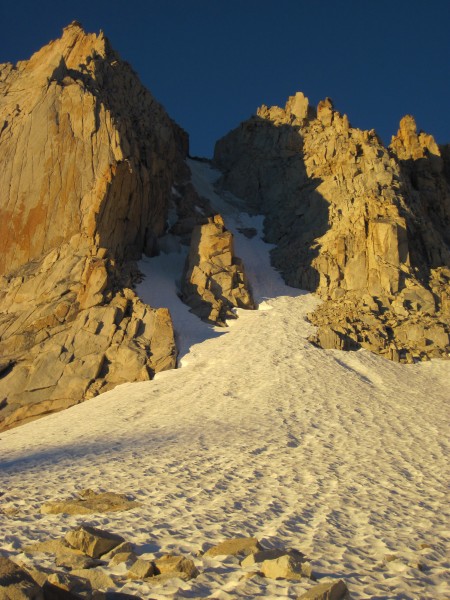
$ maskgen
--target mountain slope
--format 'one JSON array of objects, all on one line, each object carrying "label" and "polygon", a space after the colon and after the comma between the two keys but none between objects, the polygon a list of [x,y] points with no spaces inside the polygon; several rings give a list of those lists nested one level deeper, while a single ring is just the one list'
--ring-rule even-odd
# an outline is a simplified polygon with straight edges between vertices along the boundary
[{"label": "mountain slope", "polygon": [[[351,353],[316,348],[306,340],[314,328],[304,318],[319,302],[313,295],[285,286],[279,274],[269,267],[269,247],[257,236],[250,239],[239,233],[239,229],[261,228],[261,218],[244,215],[236,198],[217,196],[210,183],[219,175],[202,163],[189,162],[199,194],[208,196],[214,208],[223,214],[227,227],[235,234],[236,253],[243,258],[259,310],[243,312],[225,333],[198,321],[198,330],[191,321],[191,339],[185,339],[185,348],[199,340],[182,359],[183,368],[158,374],[154,381],[123,385],[90,401],[3,434],[0,440],[3,514],[0,525],[5,550],[30,563],[33,559],[20,554],[20,546],[30,540],[54,537],[87,517],[39,515],[39,506],[44,500],[61,498],[86,487],[132,493],[143,505],[134,511],[91,516],[88,522],[124,535],[134,543],[145,557],[161,551],[196,552],[201,546],[235,534],[256,535],[268,545],[293,546],[309,555],[319,576],[340,576],[346,581],[354,599],[391,598],[439,600],[449,596],[445,577],[448,510],[445,487],[448,449],[446,411],[450,362],[440,360],[410,365],[392,363],[364,350]],[[236,561],[193,557],[202,574],[194,581],[150,590],[144,582],[125,582],[121,589],[154,598],[212,597],[217,598],[294,597],[312,584],[306,580],[297,583],[265,579],[241,580],[242,571]],[[173,276],[181,278],[182,254],[175,253],[171,264],[181,266],[169,271],[170,254],[140,263],[149,283],[153,274],[165,285],[164,306],[172,288],[171,308],[175,325],[185,322],[189,313],[176,296]],[[140,294],[152,289],[152,305],[158,306],[155,288],[143,281]],[[399,560],[383,564],[385,554],[396,554]],[[422,572],[408,564],[420,561],[426,566]],[[43,555],[34,559],[44,564]]]}]

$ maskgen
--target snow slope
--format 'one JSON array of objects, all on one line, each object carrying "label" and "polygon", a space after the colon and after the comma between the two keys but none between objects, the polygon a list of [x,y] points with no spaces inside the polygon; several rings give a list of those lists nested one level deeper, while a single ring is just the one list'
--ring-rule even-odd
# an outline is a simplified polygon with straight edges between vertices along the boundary
[{"label": "snow slope", "polygon": [[[123,385],[88,402],[0,435],[1,531],[4,549],[27,561],[19,548],[26,542],[60,535],[82,521],[117,532],[136,544],[143,557],[169,551],[192,553],[227,536],[255,535],[267,546],[295,547],[310,557],[318,575],[344,578],[354,599],[442,599],[450,597],[446,575],[448,568],[447,440],[450,360],[411,365],[394,364],[365,351],[350,353],[314,348],[306,339],[313,328],[304,320],[317,301],[312,295],[286,287],[269,263],[268,248],[258,237],[250,240],[236,232],[238,227],[261,227],[261,218],[241,214],[237,204],[218,197],[211,188],[216,174],[206,164],[191,162],[195,185],[224,214],[228,227],[236,233],[236,253],[242,257],[261,309],[241,312],[226,331],[208,327],[191,314],[175,295],[184,259],[183,251],[142,262],[146,277],[139,290],[145,301],[170,307],[182,349],[182,369],[159,374],[152,382]],[[310,581],[292,582],[257,578],[241,580],[242,570],[236,559],[219,560],[194,557],[202,574],[195,580],[151,589],[144,583],[128,582],[122,590],[153,598],[294,598],[312,585]],[[87,487],[97,490],[132,493],[143,505],[133,511],[88,517],[41,515],[38,508],[46,500],[64,498]],[[383,564],[385,554],[395,554],[399,559]],[[423,562],[423,571],[409,564]]]}]

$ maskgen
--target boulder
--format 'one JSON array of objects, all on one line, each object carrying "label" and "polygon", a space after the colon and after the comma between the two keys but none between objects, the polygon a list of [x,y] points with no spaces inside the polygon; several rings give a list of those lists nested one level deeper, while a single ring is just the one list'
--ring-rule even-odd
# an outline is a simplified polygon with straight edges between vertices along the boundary
[{"label": "boulder", "polygon": [[105,563],[103,561],[96,559],[80,554],[66,554],[58,556],[55,560],[55,565],[59,567],[63,567],[64,569],[73,570],[88,569],[93,568],[100,565]]},{"label": "boulder", "polygon": [[223,219],[220,215],[208,218],[208,222],[195,228],[192,233],[190,251],[186,263],[182,286],[183,300],[191,307],[192,311],[205,321],[224,326],[226,318],[235,318],[233,308],[240,308],[253,309],[255,306],[243,266],[242,261],[234,256],[233,236],[225,227]]},{"label": "boulder", "polygon": [[241,562],[241,567],[248,567],[257,563],[260,563],[266,560],[273,560],[285,555],[287,551],[280,549],[271,549],[269,550],[263,549],[247,555]]},{"label": "boulder", "polygon": [[43,591],[45,600],[83,600],[87,597],[92,597],[91,590],[89,589],[83,590],[80,594],[74,591],[70,591],[59,586],[46,581],[43,586]]},{"label": "boulder", "polygon": [[129,542],[123,542],[114,548],[104,555],[102,556],[103,560],[111,560],[116,554],[125,553],[129,553],[133,552],[134,548],[133,544]]},{"label": "boulder", "polygon": [[5,556],[0,556],[0,600],[44,600],[43,592],[40,587],[27,571]]},{"label": "boulder", "polygon": [[163,585],[172,580],[177,579],[186,582],[190,580],[190,577],[186,573],[174,571],[175,572],[170,572],[153,576],[145,579],[146,584],[152,586],[156,586]]},{"label": "boulder", "polygon": [[299,579],[303,576],[302,569],[302,559],[290,554],[285,554],[277,558],[267,559],[262,562],[260,569],[264,576],[269,578],[276,579],[280,578],[285,579]]},{"label": "boulder", "polygon": [[93,589],[99,590],[105,588],[115,587],[116,583],[113,578],[100,568],[94,568],[90,569],[82,569],[74,570],[70,573],[85,580],[89,581]]},{"label": "boulder", "polygon": [[78,549],[72,548],[64,538],[58,538],[51,540],[46,540],[42,542],[37,542],[27,545],[22,548],[22,551],[27,554],[34,554],[39,553],[50,554],[55,556],[56,561],[62,561],[93,560],[83,554],[84,553]]},{"label": "boulder", "polygon": [[44,589],[45,597],[52,597],[63,600],[66,598],[69,600],[74,596],[76,598],[80,598],[90,594],[92,590],[92,587],[90,583],[86,578],[80,577],[70,573],[57,572],[50,575],[44,585]]},{"label": "boulder", "polygon": [[[125,552],[119,552],[113,555],[109,562],[110,565],[114,566],[122,563],[126,563],[130,566],[139,559],[134,552],[127,551]],[[103,558],[107,557],[104,554]]]},{"label": "boulder", "polygon": [[218,556],[245,556],[263,550],[259,542],[256,538],[250,537],[239,537],[235,538],[232,538],[225,540],[219,544],[210,548],[205,552],[204,556],[212,558]]},{"label": "boulder", "polygon": [[127,573],[127,579],[143,579],[149,577],[151,577],[156,574],[155,566],[152,562],[142,559],[138,559],[132,563]]},{"label": "boulder", "polygon": [[338,580],[338,581],[322,583],[314,586],[305,593],[298,597],[298,600],[349,600],[350,597],[348,589],[346,585],[342,580]]},{"label": "boulder", "polygon": [[70,530],[65,536],[65,541],[73,548],[80,551],[90,557],[97,559],[125,541],[121,536],[89,526],[81,526],[73,530]]},{"label": "boulder", "polygon": [[154,561],[157,575],[172,573],[175,575],[179,573],[184,573],[190,579],[197,577],[199,572],[194,563],[191,559],[175,555],[166,555]]}]

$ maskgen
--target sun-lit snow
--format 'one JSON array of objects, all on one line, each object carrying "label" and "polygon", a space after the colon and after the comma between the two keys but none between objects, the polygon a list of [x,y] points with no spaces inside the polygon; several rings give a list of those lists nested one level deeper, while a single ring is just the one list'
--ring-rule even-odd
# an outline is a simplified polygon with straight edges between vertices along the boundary
[{"label": "sun-lit snow", "polygon": [[[26,561],[19,548],[27,541],[58,536],[82,521],[119,533],[137,545],[139,554],[150,557],[159,552],[175,551],[190,554],[227,536],[254,535],[266,546],[296,547],[310,557],[317,575],[344,578],[354,599],[443,599],[450,596],[446,581],[449,510],[446,502],[450,360],[410,365],[394,364],[366,351],[347,353],[317,349],[306,341],[313,328],[304,318],[318,302],[313,295],[287,287],[269,264],[268,247],[258,236],[250,240],[236,231],[240,226],[261,228],[262,220],[239,212],[239,204],[217,196],[211,188],[216,174],[206,164],[190,161],[196,187],[224,216],[228,227],[236,234],[236,254],[242,257],[257,300],[261,303],[259,311],[238,311],[239,317],[226,329],[213,328],[197,320],[179,300],[176,289],[186,257],[182,250],[141,262],[146,277],[137,291],[154,306],[170,306],[181,350],[181,369],[159,374],[154,381],[123,385],[86,403],[1,434],[0,525],[3,549]],[[307,579],[300,582],[241,579],[242,570],[236,559],[219,560],[195,556],[201,575],[194,581],[153,588],[135,581],[125,584],[122,590],[153,598],[294,598],[312,585]],[[89,516],[40,515],[40,506],[45,500],[65,498],[85,488],[130,493],[143,505],[129,512]],[[398,559],[383,565],[385,554],[396,554]],[[34,559],[53,566],[42,554]],[[422,562],[423,571],[409,565]]]}]

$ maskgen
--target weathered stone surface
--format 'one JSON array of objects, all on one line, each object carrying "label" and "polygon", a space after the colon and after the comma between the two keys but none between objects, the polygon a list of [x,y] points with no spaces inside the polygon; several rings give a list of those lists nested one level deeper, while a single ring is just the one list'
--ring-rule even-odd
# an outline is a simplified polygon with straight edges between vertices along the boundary
[{"label": "weathered stone surface", "polygon": [[255,308],[241,259],[234,257],[233,236],[225,227],[221,215],[208,218],[208,222],[195,228],[192,233],[190,253],[187,260],[182,289],[183,299],[192,309],[192,311],[206,321],[221,325],[225,324],[225,318],[236,318],[232,310],[237,307],[251,309]]},{"label": "weathered stone surface", "polygon": [[[265,238],[277,246],[272,253],[273,264],[281,271],[289,285],[317,292],[324,301],[310,318],[319,329],[312,341],[323,347],[349,349],[364,347],[391,359],[406,362],[426,358],[447,356],[450,315],[450,190],[445,159],[431,136],[418,132],[411,116],[404,119],[390,149],[385,148],[374,131],[364,131],[351,127],[347,118],[336,111],[330,98],[320,102],[316,112],[301,93],[288,100],[285,108],[262,106],[256,115],[216,143],[214,161],[223,172],[220,185],[248,202],[251,208],[265,214]],[[424,335],[410,335],[419,321],[424,327]],[[437,331],[433,339],[428,331]]]},{"label": "weathered stone surface", "polygon": [[66,533],[64,540],[73,548],[82,552],[88,556],[94,558],[99,558],[123,542],[125,541],[121,536],[102,530],[93,527],[85,526],[81,526]]},{"label": "weathered stone surface", "polygon": [[127,552],[119,552],[113,555],[109,562],[109,564],[113,566],[118,564],[125,563],[129,564],[130,566],[139,559],[134,552],[129,551]]},{"label": "weathered stone surface", "polygon": [[262,550],[262,549],[257,539],[252,537],[239,537],[237,538],[232,538],[225,540],[219,544],[208,549],[204,555],[207,557],[214,557],[223,555],[230,556],[248,555]]},{"label": "weathered stone surface", "polygon": [[104,560],[110,560],[116,555],[122,553],[129,553],[133,552],[134,548],[133,544],[129,542],[125,541],[117,546],[107,553],[101,558]]},{"label": "weathered stone surface", "polygon": [[0,121],[3,125],[0,140],[0,430],[64,408],[127,381],[150,379],[155,372],[175,366],[176,353],[170,316],[166,309],[154,310],[140,302],[130,289],[134,276],[129,261],[153,251],[157,237],[165,231],[171,188],[178,183],[181,188],[190,175],[184,162],[188,144],[187,137],[146,90],[128,64],[122,61],[103,34],[86,34],[78,23],[72,23],[59,39],[48,44],[27,61],[0,66]]},{"label": "weathered stone surface", "polygon": [[44,600],[42,591],[40,587],[34,580],[29,573],[20,567],[13,561],[6,557],[0,555],[0,600]]},{"label": "weathered stone surface", "polygon": [[[291,558],[292,565],[296,565],[291,569],[295,579],[298,574],[308,577],[314,578],[311,565],[305,561],[305,556],[300,552],[296,550],[274,549],[264,549],[246,556],[241,562],[241,566],[245,568],[253,565],[257,563],[262,563],[266,564],[267,574],[265,569],[261,568],[263,575],[267,577],[274,577],[270,573],[278,572],[276,573],[289,572],[290,564],[286,557]],[[285,575],[279,574],[274,578],[281,577],[289,578]],[[277,559],[282,559],[279,563]]]},{"label": "weathered stone surface", "polygon": [[0,288],[0,354],[10,357],[10,367],[0,375],[0,397],[3,401],[0,410],[0,430],[70,406],[128,381],[149,379],[157,372],[176,366],[176,349],[171,318],[167,309],[153,309],[141,302],[130,288],[114,284],[118,291],[109,290],[105,303],[80,311],[76,292],[83,286],[79,282],[79,275],[88,259],[73,252],[70,244],[65,244],[58,249],[56,262],[48,263],[45,257],[33,264],[32,268],[28,265],[8,279],[8,284]]},{"label": "weathered stone surface", "polygon": [[142,559],[136,559],[130,567],[127,573],[127,578],[132,579],[143,579],[147,577],[151,577],[156,574],[155,566],[152,562]]},{"label": "weathered stone surface", "polygon": [[[61,597],[63,599],[68,596],[65,594],[57,595],[57,590],[65,591],[74,595],[79,598],[88,594],[92,591],[92,587],[88,579],[76,575],[72,573],[55,572],[48,577],[47,582],[44,586],[44,592],[47,597],[47,592],[55,594],[57,598]],[[56,590],[52,588],[58,588]]]},{"label": "weathered stone surface", "polygon": [[305,593],[298,597],[298,600],[348,600],[350,597],[347,586],[345,584],[341,579],[336,582],[330,582],[319,584],[313,587]]},{"label": "weathered stone surface", "polygon": [[46,540],[42,542],[37,542],[25,546],[21,549],[24,553],[31,554],[41,553],[54,555],[57,561],[69,560],[75,560],[79,558],[87,558],[80,550],[73,548],[66,542],[65,538],[56,538],[58,539]]},{"label": "weathered stone surface", "polygon": [[88,588],[84,589],[82,594],[72,591],[67,590],[47,581],[43,584],[43,591],[45,600],[83,600],[84,598],[91,597],[91,590]]},{"label": "weathered stone surface", "polygon": [[105,563],[102,561],[80,554],[65,554],[60,556],[55,559],[55,565],[70,570],[90,569]]},{"label": "weathered stone surface", "polygon": [[110,492],[96,493],[91,490],[85,490],[78,499],[45,503],[41,508],[42,514],[57,514],[61,513],[70,514],[86,514],[112,512],[128,510],[141,505],[137,502],[129,500],[126,495]]},{"label": "weathered stone surface", "polygon": [[91,569],[85,569],[73,570],[71,574],[86,580],[90,583],[93,589],[100,590],[104,588],[114,587],[116,584],[113,578],[105,572],[99,568],[95,568]]},{"label": "weathered stone surface", "polygon": [[184,573],[190,579],[197,577],[199,572],[194,563],[191,559],[175,555],[166,555],[154,561],[157,575],[171,573],[177,574],[178,573]]},{"label": "weathered stone surface", "polygon": [[[0,275],[41,256],[61,243],[80,233],[94,242],[96,246],[106,248],[117,258],[138,258],[148,236],[161,234],[165,230],[166,205],[177,171],[187,172],[182,160],[187,153],[187,136],[170,118],[141,83],[131,68],[112,48],[105,35],[86,34],[78,23],[74,22],[63,30],[62,37],[48,44],[29,59],[8,68],[2,65],[0,84],[0,115],[4,123],[1,140],[0,188],[3,192],[0,225]],[[96,285],[102,286],[101,278],[96,277]],[[17,202],[18,197],[27,199],[23,204]]]},{"label": "weathered stone surface", "polygon": [[302,569],[302,562],[301,557],[296,557],[295,555],[285,554],[277,558],[269,559],[264,560],[261,565],[261,571],[265,577],[276,579],[278,578],[289,579],[299,579],[303,576]]},{"label": "weathered stone surface", "polygon": [[280,557],[286,554],[286,551],[282,549],[265,549],[249,554],[241,561],[241,567],[247,567],[252,565],[256,563],[260,563],[266,560],[272,560]]}]

